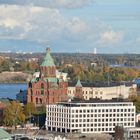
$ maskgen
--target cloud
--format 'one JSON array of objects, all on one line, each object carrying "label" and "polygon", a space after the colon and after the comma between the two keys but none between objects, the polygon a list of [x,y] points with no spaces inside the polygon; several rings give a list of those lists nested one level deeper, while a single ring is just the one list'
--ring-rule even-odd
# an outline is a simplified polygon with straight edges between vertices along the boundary
[{"label": "cloud", "polygon": [[100,37],[99,42],[100,43],[103,45],[114,44],[118,43],[122,40],[124,36],[123,32],[110,30],[108,31],[104,31],[106,32],[101,33]]},{"label": "cloud", "polygon": [[0,34],[0,38],[10,38],[10,36],[14,39],[22,39],[39,40],[43,40],[41,41],[47,40],[51,40],[68,39],[72,38],[74,39],[78,39],[81,37],[85,37],[86,33],[88,30],[88,26],[86,22],[81,19],[77,17],[75,17],[68,19],[64,18],[60,13],[58,9],[45,8],[41,7],[30,6],[10,5],[0,5],[0,28],[1,32]]},{"label": "cloud", "polygon": [[[69,44],[70,43],[71,43],[77,47],[84,49],[86,48],[84,44],[90,44],[91,48],[96,44],[102,45],[106,45],[110,44],[117,43],[123,39],[123,33],[118,31],[113,31],[115,30],[111,29],[103,22],[94,17],[91,21],[87,23],[86,21],[76,16],[74,17],[65,18],[61,13],[59,9],[29,5],[6,5],[2,4],[0,7],[0,39],[19,40],[27,40],[41,43],[41,42],[45,43],[54,44],[55,41],[55,45],[60,44],[61,46],[62,42],[64,42]],[[67,45],[64,46],[67,47]]]},{"label": "cloud", "polygon": [[20,5],[29,5],[42,7],[55,8],[80,8],[86,6],[87,6],[93,3],[93,0],[1,0],[0,2],[1,4],[5,4]]}]

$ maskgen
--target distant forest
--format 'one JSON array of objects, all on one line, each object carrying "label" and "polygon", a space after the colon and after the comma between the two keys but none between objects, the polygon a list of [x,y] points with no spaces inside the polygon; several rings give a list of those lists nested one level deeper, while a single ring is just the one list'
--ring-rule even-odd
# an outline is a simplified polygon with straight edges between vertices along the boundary
[{"label": "distant forest", "polygon": [[[110,81],[114,82],[131,81],[135,78],[140,77],[140,54],[99,54],[79,53],[52,53],[52,58],[53,56],[57,69],[60,71],[69,73],[68,74],[69,80],[74,81],[78,79],[85,81],[94,83],[99,82],[105,82]],[[0,72],[7,71],[20,71],[31,74],[35,72],[35,71],[39,71],[39,66],[41,63],[45,55],[44,53],[23,54],[11,53],[0,53]]]}]

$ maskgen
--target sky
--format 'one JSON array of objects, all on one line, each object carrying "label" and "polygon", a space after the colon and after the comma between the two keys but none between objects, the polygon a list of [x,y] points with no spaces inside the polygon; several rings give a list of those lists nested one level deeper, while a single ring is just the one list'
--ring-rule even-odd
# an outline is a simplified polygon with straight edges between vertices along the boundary
[{"label": "sky", "polygon": [[140,54],[140,0],[23,0],[0,0],[0,52],[44,52],[46,47],[50,47],[52,52],[68,52],[73,53],[78,52],[85,53],[93,53],[95,47],[98,53],[122,53],[120,54],[129,53],[135,53]]}]

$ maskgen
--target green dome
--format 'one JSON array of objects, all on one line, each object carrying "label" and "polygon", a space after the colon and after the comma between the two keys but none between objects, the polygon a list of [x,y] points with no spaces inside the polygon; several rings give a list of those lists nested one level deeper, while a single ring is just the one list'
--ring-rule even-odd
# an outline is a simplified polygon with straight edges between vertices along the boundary
[{"label": "green dome", "polygon": [[82,85],[80,81],[81,80],[78,80],[76,86],[77,87],[82,87]]},{"label": "green dome", "polygon": [[54,61],[51,55],[50,54],[50,48],[47,48],[46,51],[46,55],[41,65],[42,66],[55,66]]}]

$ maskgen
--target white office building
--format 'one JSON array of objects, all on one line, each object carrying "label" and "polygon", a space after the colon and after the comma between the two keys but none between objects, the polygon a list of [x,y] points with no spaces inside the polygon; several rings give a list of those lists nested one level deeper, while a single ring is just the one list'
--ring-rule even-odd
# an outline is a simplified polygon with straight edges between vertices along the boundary
[{"label": "white office building", "polygon": [[66,132],[64,133],[71,132],[92,133],[114,133],[114,127],[120,124],[125,128],[135,127],[135,107],[132,102],[124,101],[118,100],[120,101],[114,100],[90,100],[88,101],[80,101],[62,102],[55,105],[48,105],[47,108],[46,127],[48,130],[62,132]]}]

